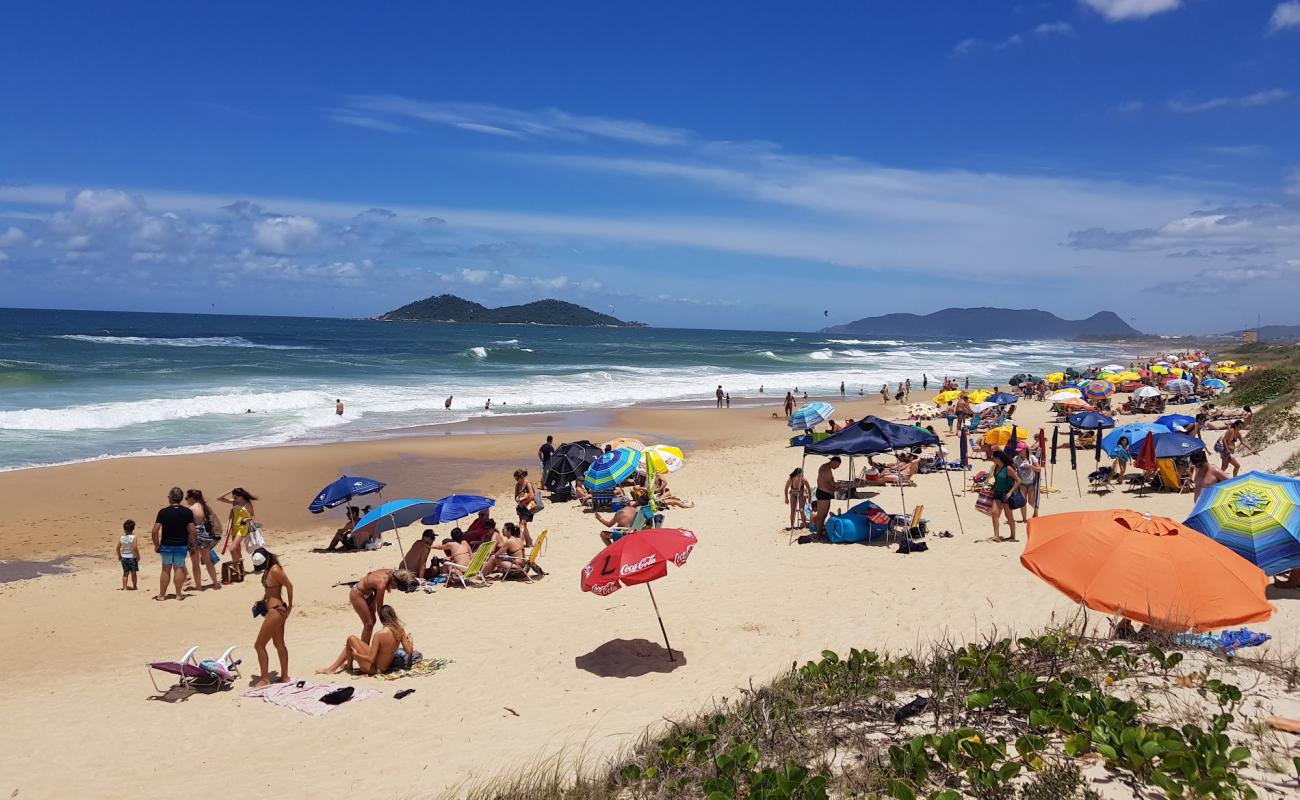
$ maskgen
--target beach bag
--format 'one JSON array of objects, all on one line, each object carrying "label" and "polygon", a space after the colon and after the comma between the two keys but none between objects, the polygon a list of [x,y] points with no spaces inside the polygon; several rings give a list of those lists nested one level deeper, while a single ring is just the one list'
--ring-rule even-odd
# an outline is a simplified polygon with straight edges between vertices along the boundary
[{"label": "beach bag", "polygon": [[221,565],[221,579],[224,584],[243,582],[244,574],[241,565],[234,562],[226,562]]},{"label": "beach bag", "polygon": [[265,541],[260,524],[250,520],[247,527],[247,533],[245,537],[245,544],[248,552],[253,552],[260,548],[265,547]]},{"label": "beach bag", "polygon": [[1020,490],[1016,490],[1010,497],[1008,503],[1009,507],[1014,510],[1022,508],[1026,505],[1026,500],[1023,494]]},{"label": "beach bag", "polygon": [[534,491],[533,499],[528,509],[534,514],[544,509],[545,505],[541,496]]},{"label": "beach bag", "polygon": [[975,506],[976,510],[980,513],[991,516],[992,510],[993,493],[991,489],[984,489],[979,492]]}]

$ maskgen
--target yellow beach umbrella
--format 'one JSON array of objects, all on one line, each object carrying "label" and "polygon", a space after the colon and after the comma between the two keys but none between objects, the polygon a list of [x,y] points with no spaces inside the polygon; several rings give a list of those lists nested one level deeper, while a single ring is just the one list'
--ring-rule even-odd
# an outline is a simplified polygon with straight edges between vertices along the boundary
[{"label": "yellow beach umbrella", "polygon": [[1050,384],[1057,384],[1061,383],[1065,380],[1065,376],[1063,372],[1054,372],[1045,376],[1045,380]]},{"label": "yellow beach umbrella", "polygon": [[1141,379],[1141,377],[1138,373],[1130,371],[1125,371],[1117,374],[1116,379],[1120,381],[1136,381]]},{"label": "yellow beach umbrella", "polygon": [[654,445],[643,449],[642,454],[643,460],[650,462],[656,473],[673,473],[685,465],[684,456],[680,448],[664,445]]},{"label": "yellow beach umbrella", "polygon": [[1164,366],[1158,365],[1153,365],[1149,370],[1154,374],[1161,375],[1170,374],[1170,368]]},{"label": "yellow beach umbrella", "polygon": [[979,403],[984,401],[993,394],[990,390],[984,389],[978,389],[967,393],[967,398],[973,403]]},{"label": "yellow beach umbrella", "polygon": [[1223,360],[1218,362],[1217,366],[1224,367],[1233,367],[1238,364],[1233,360]]},{"label": "yellow beach umbrella", "polygon": [[1103,372],[1097,375],[1097,379],[1105,380],[1114,383],[1119,380],[1118,374],[1111,372]]},{"label": "yellow beach umbrella", "polygon": [[950,390],[942,392],[934,397],[933,400],[934,404],[938,405],[942,405],[956,400],[963,393],[959,390]]},{"label": "yellow beach umbrella", "polygon": [[1010,425],[1004,425],[993,429],[986,432],[984,438],[985,443],[1000,446],[1006,445],[1011,439],[1013,428],[1014,428],[1017,441],[1030,441],[1033,433],[1028,429],[1020,426]]}]

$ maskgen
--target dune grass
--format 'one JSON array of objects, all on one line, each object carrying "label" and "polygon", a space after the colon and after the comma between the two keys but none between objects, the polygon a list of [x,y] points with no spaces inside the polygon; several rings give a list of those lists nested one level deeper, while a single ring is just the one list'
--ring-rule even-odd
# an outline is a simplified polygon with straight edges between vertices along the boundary
[{"label": "dune grass", "polygon": [[1296,659],[1228,659],[1202,651],[1179,651],[1165,644],[1100,641],[1085,636],[1086,617],[1074,624],[1023,637],[995,637],[962,645],[946,641],[907,655],[853,649],[846,657],[828,651],[761,686],[752,686],[690,718],[661,726],[618,754],[582,764],[566,758],[523,766],[489,781],[458,788],[453,795],[478,800],[656,800],[746,798],[757,799],[846,797],[1017,800],[1090,800],[1099,796],[1093,782],[1120,783],[1126,792],[1183,797],[1252,798],[1258,783],[1299,786],[1283,740],[1252,714],[1269,705],[1260,700],[1295,691],[1300,679]]}]

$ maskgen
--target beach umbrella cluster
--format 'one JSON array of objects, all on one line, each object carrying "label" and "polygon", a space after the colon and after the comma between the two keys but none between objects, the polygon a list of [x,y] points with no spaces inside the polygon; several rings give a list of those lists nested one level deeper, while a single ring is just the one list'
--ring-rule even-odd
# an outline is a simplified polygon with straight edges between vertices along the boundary
[{"label": "beach umbrella cluster", "polygon": [[603,453],[603,449],[586,440],[579,440],[574,442],[561,444],[543,467],[543,486],[547,489],[553,491],[583,479],[587,469]]}]

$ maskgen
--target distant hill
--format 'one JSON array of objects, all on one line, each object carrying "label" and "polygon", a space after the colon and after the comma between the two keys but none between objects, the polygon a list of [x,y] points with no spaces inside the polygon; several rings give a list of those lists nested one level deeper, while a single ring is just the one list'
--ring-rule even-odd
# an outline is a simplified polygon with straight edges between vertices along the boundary
[{"label": "distant hill", "polygon": [[976,338],[1039,338],[1064,339],[1113,337],[1118,338],[1138,337],[1143,335],[1111,311],[1099,312],[1083,320],[1067,320],[1042,310],[1020,310],[982,307],[978,308],[949,308],[926,315],[898,313],[866,318],[845,324],[824,328],[823,333],[849,334],[894,337],[915,337],[934,336]]},{"label": "distant hill", "polygon": [[387,321],[425,321],[451,323],[483,323],[536,324],[589,327],[598,326],[625,327],[636,326],[640,323],[626,323],[614,317],[565,301],[546,299],[525,304],[492,308],[452,295],[444,294],[417,301],[380,315],[375,319]]},{"label": "distant hill", "polygon": [[[1285,342],[1300,341],[1300,325],[1270,325],[1259,328],[1260,341],[1281,341]],[[1222,335],[1240,340],[1245,331],[1239,330]]]}]

